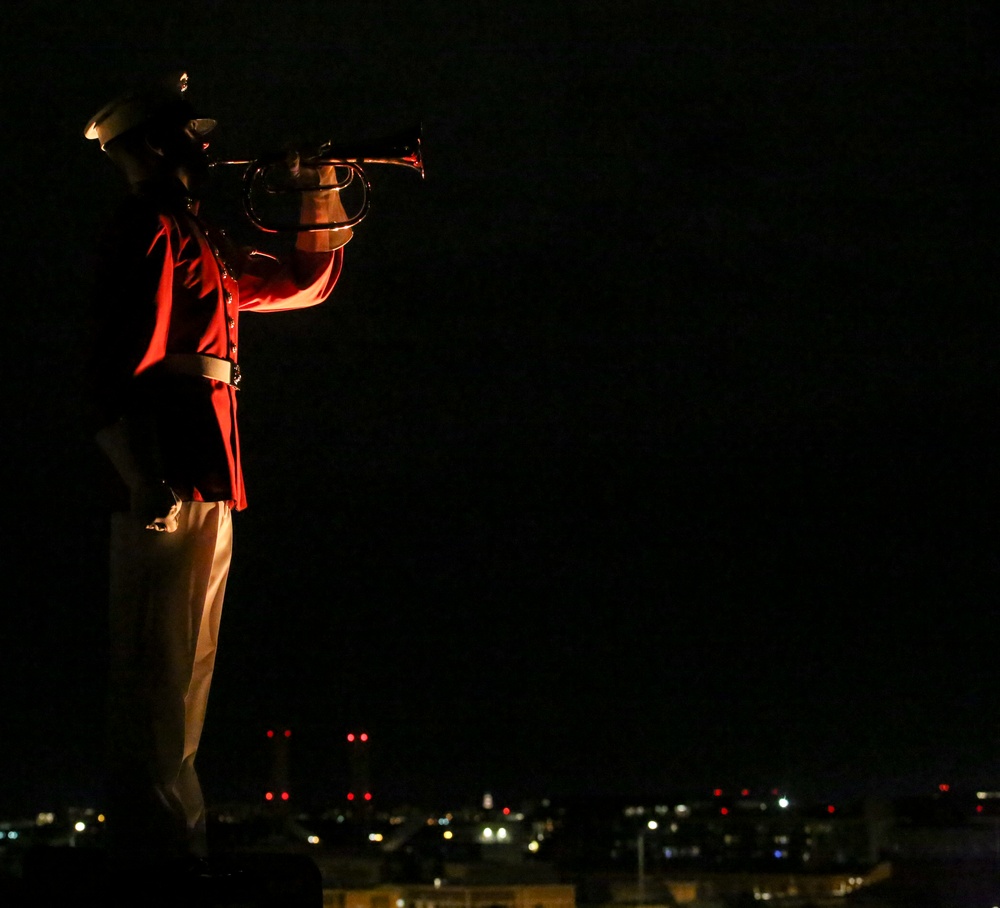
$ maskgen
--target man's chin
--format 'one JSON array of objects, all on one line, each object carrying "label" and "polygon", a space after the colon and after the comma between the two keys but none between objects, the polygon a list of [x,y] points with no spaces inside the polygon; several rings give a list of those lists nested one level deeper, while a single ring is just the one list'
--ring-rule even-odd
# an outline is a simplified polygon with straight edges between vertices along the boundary
[{"label": "man's chin", "polygon": [[185,183],[187,187],[189,195],[197,199],[203,199],[207,192],[209,183],[209,170],[207,166],[194,169],[187,169],[185,175]]}]

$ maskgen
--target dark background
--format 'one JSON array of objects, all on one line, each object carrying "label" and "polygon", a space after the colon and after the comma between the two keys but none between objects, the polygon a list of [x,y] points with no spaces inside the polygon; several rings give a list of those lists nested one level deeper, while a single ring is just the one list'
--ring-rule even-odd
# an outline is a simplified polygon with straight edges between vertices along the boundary
[{"label": "dark background", "polygon": [[[992,272],[996,195],[995,15],[986,5],[685,2],[210,2],[191,4],[27,2],[8,12],[0,49],[3,84],[3,451],[0,810],[99,800],[106,522],[82,410],[83,319],[96,238],[121,190],[110,164],[80,134],[89,115],[141,77],[185,66],[200,112],[220,119],[212,151],[227,157],[273,149],[292,139],[366,138],[422,120],[428,176],[375,168],[373,211],[348,248],[344,277],[327,306],[242,321],[242,429],[251,508],[241,514],[213,698],[200,764],[210,798],[257,798],[264,783],[265,728],[278,722],[294,729],[296,797],[334,802],[344,794],[344,732],[364,726],[373,737],[373,786],[379,800],[647,791],[710,785],[782,785],[808,797],[964,783],[996,787],[1000,739],[996,722],[997,424],[996,292]],[[232,220],[231,192],[213,200],[217,218]]]}]

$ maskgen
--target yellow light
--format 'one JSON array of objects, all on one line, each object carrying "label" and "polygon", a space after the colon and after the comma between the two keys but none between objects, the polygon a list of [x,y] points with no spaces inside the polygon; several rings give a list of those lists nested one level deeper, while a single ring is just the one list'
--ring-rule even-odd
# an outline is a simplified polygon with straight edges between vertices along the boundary
[{"label": "yellow light", "polygon": [[453,838],[453,834],[451,830],[446,830],[443,834],[443,838],[447,840],[449,840]]},{"label": "yellow light", "polygon": [[320,840],[318,836],[314,835],[309,835],[306,841],[310,844],[319,844]]},{"label": "yellow light", "polygon": [[383,834],[379,833],[369,833],[369,841],[376,842],[383,842]]},{"label": "yellow light", "polygon": [[533,853],[537,852],[539,849],[539,843],[536,841],[531,841],[528,846],[528,850]]},{"label": "yellow light", "polygon": [[97,819],[98,822],[101,823],[105,822],[105,815],[103,814],[98,814]]}]

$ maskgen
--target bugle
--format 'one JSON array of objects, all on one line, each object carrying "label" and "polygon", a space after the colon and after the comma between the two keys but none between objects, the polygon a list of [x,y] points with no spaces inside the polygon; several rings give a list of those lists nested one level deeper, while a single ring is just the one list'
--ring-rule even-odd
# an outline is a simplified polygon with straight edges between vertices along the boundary
[{"label": "bugle", "polygon": [[[270,155],[255,159],[216,160],[210,163],[212,167],[227,166],[244,167],[242,198],[244,210],[249,220],[260,230],[268,233],[317,231],[352,227],[361,222],[368,213],[371,202],[371,185],[364,168],[371,165],[394,165],[414,170],[424,179],[425,172],[421,148],[421,128],[417,126],[385,137],[354,143],[323,143],[314,154],[299,157],[299,167],[311,169],[334,167],[334,182],[305,185],[289,177],[288,154]],[[261,191],[270,196],[287,196],[316,191],[341,191],[356,181],[360,189],[360,200],[353,206],[356,210],[341,221],[313,224],[285,224],[271,220],[259,211],[253,197]],[[274,178],[279,174],[285,176],[281,181]]]}]

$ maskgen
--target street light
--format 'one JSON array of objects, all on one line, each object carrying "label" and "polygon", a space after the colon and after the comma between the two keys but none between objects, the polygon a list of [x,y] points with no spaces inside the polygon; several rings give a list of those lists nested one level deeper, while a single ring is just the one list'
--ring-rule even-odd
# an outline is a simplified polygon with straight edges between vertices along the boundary
[{"label": "street light", "polygon": [[646,828],[651,831],[658,829],[658,823],[654,820],[649,820],[646,824],[645,829],[640,828],[637,838],[637,867],[638,899],[640,904],[645,904],[646,900],[645,893],[645,875],[644,840]]}]

